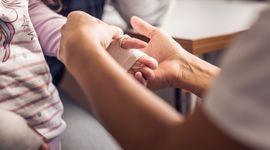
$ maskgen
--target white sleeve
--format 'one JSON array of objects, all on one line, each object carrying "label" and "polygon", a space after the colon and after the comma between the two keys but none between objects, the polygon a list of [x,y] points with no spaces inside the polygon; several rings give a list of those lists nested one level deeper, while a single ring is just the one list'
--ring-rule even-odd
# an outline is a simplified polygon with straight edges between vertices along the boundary
[{"label": "white sleeve", "polygon": [[270,149],[270,71],[270,10],[269,10],[262,13],[257,23],[253,25],[251,29],[238,38],[225,57],[222,63],[222,71],[207,96],[203,107],[204,111],[211,121],[232,138],[242,143],[255,149]]},{"label": "white sleeve", "polygon": [[135,15],[136,16],[140,17],[145,20],[151,24],[156,25],[160,25],[163,19],[163,18],[168,10],[172,0],[115,0],[113,4],[123,19],[128,23],[130,22],[130,18]]}]

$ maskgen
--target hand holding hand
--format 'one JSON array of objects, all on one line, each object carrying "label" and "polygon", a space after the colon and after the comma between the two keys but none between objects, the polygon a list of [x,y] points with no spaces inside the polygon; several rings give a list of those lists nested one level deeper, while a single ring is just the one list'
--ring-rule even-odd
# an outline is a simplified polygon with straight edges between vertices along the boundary
[{"label": "hand holding hand", "polygon": [[[182,47],[167,34],[158,28],[155,27],[151,25],[137,17],[132,17],[131,20],[131,24],[135,31],[149,38],[150,40],[147,47],[143,49],[144,52],[153,57],[159,62],[159,66],[155,71],[155,79],[149,82],[149,87],[152,88],[157,89],[155,88],[170,87],[175,86],[174,84],[176,79],[178,79],[182,74],[182,69],[181,69],[184,64],[179,62],[179,56],[185,55],[189,55]],[[136,75],[137,80],[139,80],[143,81],[143,79],[140,74]]]},{"label": "hand holding hand", "polygon": [[[66,57],[76,55],[77,52],[85,50],[89,52],[95,52],[101,49],[106,49],[114,39],[116,39],[123,35],[123,31],[119,28],[115,26],[109,25],[94,17],[90,16],[90,15],[80,11],[74,11],[68,15],[67,19],[67,23],[62,27],[62,32],[61,43],[60,47],[59,58],[64,62],[66,61]],[[123,42],[122,46],[127,49],[132,48],[143,48],[148,45],[144,42],[133,38],[129,38]]]},{"label": "hand holding hand", "polygon": [[[144,52],[153,57],[159,62],[159,66],[155,71],[154,69],[155,78],[149,82],[148,87],[155,89],[167,87],[176,87],[186,89],[200,96],[201,96],[207,91],[211,84],[213,80],[219,72],[219,68],[218,68],[195,56],[191,54],[182,48],[177,42],[173,40],[171,36],[159,29],[151,25],[137,17],[131,17],[131,24],[135,31],[149,38],[150,40],[147,47],[143,49]],[[135,75],[135,77],[142,82],[144,80],[140,74]]]}]

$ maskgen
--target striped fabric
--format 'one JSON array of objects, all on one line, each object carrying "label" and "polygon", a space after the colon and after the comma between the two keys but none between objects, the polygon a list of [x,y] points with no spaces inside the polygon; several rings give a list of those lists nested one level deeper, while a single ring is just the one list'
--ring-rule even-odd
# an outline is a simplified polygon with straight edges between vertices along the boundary
[{"label": "striped fabric", "polygon": [[41,49],[37,36],[29,17],[28,10],[28,0],[0,0],[0,30],[1,28],[0,37],[0,109],[4,109],[12,111],[24,117],[29,124],[44,136],[49,139],[56,137],[65,129],[66,124],[61,118],[63,111],[63,106],[59,97],[57,90],[52,83],[52,79]]},{"label": "striped fabric", "polygon": [[[71,11],[80,10],[88,13],[100,19],[101,19],[102,16],[105,3],[105,0],[62,0],[64,7],[62,11],[59,13],[66,17]],[[47,62],[50,68],[53,79],[53,83],[56,85],[58,85],[62,79],[65,68],[63,64],[56,58],[55,57],[45,56]]]}]

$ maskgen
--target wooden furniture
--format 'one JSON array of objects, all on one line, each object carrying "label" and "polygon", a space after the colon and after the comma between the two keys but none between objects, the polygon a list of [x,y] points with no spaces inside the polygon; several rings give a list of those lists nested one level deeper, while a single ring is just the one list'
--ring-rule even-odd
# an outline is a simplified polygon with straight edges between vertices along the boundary
[{"label": "wooden furniture", "polygon": [[231,42],[233,38],[243,31],[247,30],[250,26],[256,19],[261,11],[268,6],[266,2],[242,1],[230,1],[218,0],[214,1],[200,0],[176,0],[172,6],[161,28],[165,30],[170,34],[187,50],[194,54],[203,54],[209,52],[226,48]]},{"label": "wooden furniture", "polygon": [[[256,19],[261,11],[268,6],[268,2],[244,1],[218,0],[171,0],[174,1],[161,27],[163,29],[171,35],[187,50],[194,54],[202,54],[225,48],[230,44],[233,38],[243,31],[247,30],[250,26]],[[111,7],[105,10],[103,18],[105,22],[119,26],[125,29],[126,27],[124,22],[114,10],[113,12]]]},{"label": "wooden furniture", "polygon": [[[257,17],[262,10],[267,7],[267,3],[258,2],[242,1],[217,1],[193,0],[185,1],[177,0],[173,5],[166,19],[161,27],[163,29],[170,33],[169,34],[173,36],[176,41],[180,43],[183,48],[196,55],[199,55],[223,49],[227,48],[231,43],[234,38],[241,33],[249,28],[251,24],[255,21]],[[191,95],[181,91],[180,89],[175,89],[175,105],[176,109],[180,110],[183,114],[187,114],[190,112],[192,100],[190,99]],[[185,104],[181,99],[184,95],[189,98],[184,100]]]}]

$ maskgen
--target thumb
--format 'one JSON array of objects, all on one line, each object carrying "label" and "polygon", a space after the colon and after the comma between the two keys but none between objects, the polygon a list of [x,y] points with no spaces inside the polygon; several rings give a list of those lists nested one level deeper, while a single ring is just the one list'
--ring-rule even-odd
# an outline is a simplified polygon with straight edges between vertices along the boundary
[{"label": "thumb", "polygon": [[155,27],[143,20],[138,17],[134,16],[132,17],[130,22],[134,30],[140,34],[141,34],[151,39],[151,34],[155,29],[156,31],[156,27]]}]

